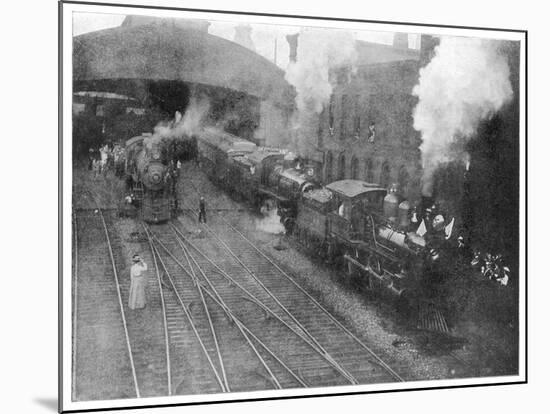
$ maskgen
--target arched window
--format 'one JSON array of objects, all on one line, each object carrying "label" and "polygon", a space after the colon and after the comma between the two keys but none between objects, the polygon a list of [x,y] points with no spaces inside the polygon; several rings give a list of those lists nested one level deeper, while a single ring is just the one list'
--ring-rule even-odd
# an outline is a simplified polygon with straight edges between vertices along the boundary
[{"label": "arched window", "polygon": [[403,195],[407,195],[408,193],[408,186],[410,178],[409,174],[405,166],[401,166],[398,175],[398,180],[399,190]]},{"label": "arched window", "polygon": [[339,180],[343,180],[345,177],[345,156],[346,155],[342,154],[339,159],[338,170],[338,175],[337,179]]},{"label": "arched window", "polygon": [[330,151],[326,153],[325,172],[325,180],[327,184],[332,182],[333,180],[333,156],[331,152]]},{"label": "arched window", "polygon": [[371,159],[367,159],[365,162],[365,180],[370,183],[373,183],[374,181],[373,161]]},{"label": "arched window", "polygon": [[390,184],[391,178],[391,169],[390,165],[388,161],[385,161],[382,165],[381,171],[380,174],[380,186],[384,188],[388,188]]},{"label": "arched window", "polygon": [[358,179],[358,159],[355,157],[353,157],[351,163],[351,178],[354,179]]}]

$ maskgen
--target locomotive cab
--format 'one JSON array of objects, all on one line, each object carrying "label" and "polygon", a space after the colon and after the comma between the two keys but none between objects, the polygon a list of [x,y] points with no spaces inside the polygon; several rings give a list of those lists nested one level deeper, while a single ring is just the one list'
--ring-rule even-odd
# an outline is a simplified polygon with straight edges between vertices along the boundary
[{"label": "locomotive cab", "polygon": [[337,209],[330,213],[331,232],[336,237],[351,241],[354,240],[364,240],[371,228],[368,217],[371,212],[381,212],[383,200],[386,194],[386,190],[374,184],[370,184],[359,180],[341,180],[328,185],[325,187],[333,193],[338,205]]}]

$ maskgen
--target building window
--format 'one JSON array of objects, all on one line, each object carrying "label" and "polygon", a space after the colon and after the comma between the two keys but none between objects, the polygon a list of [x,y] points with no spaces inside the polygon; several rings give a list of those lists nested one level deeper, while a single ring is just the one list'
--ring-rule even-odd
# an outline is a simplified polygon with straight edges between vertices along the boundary
[{"label": "building window", "polygon": [[369,124],[368,128],[367,137],[368,142],[373,143],[375,142],[376,138],[376,127],[374,121],[370,121]]},{"label": "building window", "polygon": [[325,173],[325,177],[326,183],[331,183],[333,180],[333,176],[332,172],[333,166],[333,156],[331,152],[330,151],[326,153]]},{"label": "building window", "polygon": [[344,140],[347,134],[347,119],[349,114],[349,110],[348,95],[344,94],[341,99],[341,107],[340,128],[340,139]]},{"label": "building window", "polygon": [[353,123],[354,135],[356,138],[360,138],[361,128],[360,105],[360,96],[355,94],[354,99],[354,114]]},{"label": "building window", "polygon": [[331,94],[329,104],[328,114],[329,132],[330,135],[333,135],[334,131],[334,113],[335,99],[334,94]]},{"label": "building window", "polygon": [[374,182],[374,175],[373,166],[373,162],[371,159],[367,159],[365,165],[365,178],[367,182],[372,183]]},{"label": "building window", "polygon": [[358,179],[358,159],[355,157],[353,157],[351,163],[351,178],[354,179]]},{"label": "building window", "polygon": [[345,156],[346,155],[342,154],[339,159],[338,172],[338,180],[343,180],[345,177]]},{"label": "building window", "polygon": [[386,161],[385,161],[382,166],[380,176],[380,186],[384,188],[388,188],[390,184],[391,178],[391,169],[390,164]]}]

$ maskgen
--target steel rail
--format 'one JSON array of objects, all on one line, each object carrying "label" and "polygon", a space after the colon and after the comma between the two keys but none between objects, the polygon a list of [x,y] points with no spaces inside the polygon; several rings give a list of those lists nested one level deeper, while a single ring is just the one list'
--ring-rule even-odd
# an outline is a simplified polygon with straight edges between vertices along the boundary
[{"label": "steel rail", "polygon": [[[170,274],[156,247],[152,244],[153,248],[170,283],[172,289],[182,308],[199,343],[206,357],[223,392],[227,392],[224,384],[220,377],[203,342],[199,334],[190,314],[187,306],[186,306],[178,292]],[[147,237],[152,239],[152,236],[146,228]]]},{"label": "steel rail", "polygon": [[[304,295],[335,324],[364,349],[374,358],[377,364],[383,368],[399,381],[404,382],[405,380],[386,363],[368,346],[365,344],[339,321],[302,287],[270,258],[247,238],[244,234],[237,229],[223,217],[218,213],[218,217],[229,227],[238,234],[262,256],[270,263],[284,276],[298,288]],[[198,194],[200,195],[201,193],[195,184],[190,179],[190,183]],[[192,208],[187,208],[196,215],[197,215],[196,210]]]},{"label": "steel rail", "polygon": [[[168,391],[168,395],[172,395],[172,387],[171,364],[169,342],[168,329],[167,324],[166,309],[163,290],[162,285],[158,264],[151,240],[148,237],[148,243],[150,247],[152,256],[155,268],[159,289],[163,319],[164,336],[165,342],[167,374]],[[144,229],[146,224],[142,223]]]},{"label": "steel rail", "polygon": [[[209,309],[203,294],[202,290],[198,284],[197,289],[204,309],[207,316],[208,321],[211,333],[215,344],[217,355],[222,373],[223,381],[229,393],[230,389],[228,382],[225,367],[220,349],[216,332],[215,328],[213,324]],[[192,279],[195,283],[197,279],[188,256],[186,252],[182,247],[183,252],[186,259],[189,265],[190,270],[193,275]]]},{"label": "steel rail", "polygon": [[206,260],[211,264],[225,277],[244,292],[262,309],[278,320],[311,347],[337,371],[352,384],[358,384],[357,380],[342,367],[325,351],[317,346],[315,342],[312,342],[310,338],[312,336],[305,329],[300,326],[297,329],[284,320],[272,310],[256,298],[255,296],[217,265],[192,243],[177,229],[176,230],[177,234],[187,243],[192,247]]},{"label": "steel rail", "polygon": [[301,330],[307,335],[310,339],[329,362],[345,377],[353,384],[359,384],[356,378],[332,357],[328,352],[307,329],[302,323],[297,320],[294,316],[264,284],[255,274],[233,251],[206,223],[203,223],[206,228],[219,242],[225,249],[241,266],[260,286],[290,318],[298,327]]},{"label": "steel rail", "polygon": [[368,346],[365,344],[350,331],[327,310],[312,296],[289,275],[269,257],[249,240],[247,237],[224,218],[218,215],[225,224],[238,234],[255,250],[270,263],[284,276],[300,290],[305,295],[311,300],[313,304],[327,316],[335,324],[347,334],[351,338],[367,351],[372,357],[376,359],[377,363],[381,366],[395,378],[400,381],[406,381],[388,365]]},{"label": "steel rail", "polygon": [[[263,349],[273,357],[280,365],[284,367],[286,371],[304,387],[309,387],[298,374],[297,374],[283,361],[260,339],[233,313],[207,277],[204,275],[205,280],[213,291],[214,292],[209,291],[198,278],[194,280],[195,285],[202,288],[207,295],[219,305],[226,314],[242,331],[246,331],[251,337],[261,345]],[[157,242],[166,252],[190,278],[194,278],[185,268],[160,241],[156,238]],[[254,346],[246,335],[242,332],[243,335],[252,348],[255,350]],[[199,268],[201,267],[194,260],[195,265]],[[259,355],[261,361],[264,359]],[[279,382],[274,378],[277,384]],[[271,371],[266,367],[267,371]]]},{"label": "steel rail", "polygon": [[[130,360],[133,378],[135,386],[136,396],[140,399],[140,394],[139,389],[133,357],[125,315],[122,300],[119,280],[111,244],[106,223],[101,209],[98,205],[98,211],[102,222],[106,237],[114,275],[117,288],[117,292],[120,309],[123,321],[124,328],[126,339]],[[94,201],[97,203],[94,197]]]},{"label": "steel rail", "polygon": [[[189,257],[193,260],[193,262],[216,295],[221,301],[221,297],[210,281],[206,275],[203,270],[192,256],[186,247],[182,243],[178,238],[178,243],[182,249],[187,260],[189,264],[192,275],[193,274],[196,285],[202,296],[202,287],[199,280],[194,271],[190,262]],[[248,343],[257,357],[268,373],[271,377],[271,381],[275,384],[277,389],[283,389],[280,383],[269,367],[265,360],[261,356],[256,348],[242,330],[241,326],[238,326],[241,333]]]}]

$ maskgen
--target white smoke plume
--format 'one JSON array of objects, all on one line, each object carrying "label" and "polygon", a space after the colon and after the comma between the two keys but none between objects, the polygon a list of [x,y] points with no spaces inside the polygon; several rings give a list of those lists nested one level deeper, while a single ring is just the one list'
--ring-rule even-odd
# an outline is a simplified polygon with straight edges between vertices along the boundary
[{"label": "white smoke plume", "polygon": [[422,138],[421,151],[424,172],[422,186],[423,195],[432,195],[433,185],[433,173],[440,164],[462,159],[469,165],[469,157],[464,152],[464,145],[475,133],[480,122],[491,117],[507,102],[512,98],[513,92],[509,77],[510,73],[506,57],[500,53],[498,41],[477,38],[443,37],[436,48],[434,57],[420,72],[419,84],[414,87],[413,94],[418,97],[419,101],[413,113],[415,129],[421,132]]},{"label": "white smoke plume", "polygon": [[285,233],[285,228],[280,221],[280,217],[277,208],[271,203],[267,203],[266,205],[262,206],[261,211],[263,218],[256,220],[256,229],[267,233],[276,234],[280,234]]},{"label": "white smoke plume", "polygon": [[293,150],[302,155],[315,144],[316,131],[320,114],[324,106],[328,104],[333,88],[330,79],[330,69],[342,66],[350,67],[354,72],[357,55],[356,50],[356,40],[353,32],[305,28],[299,31],[297,57],[296,62],[290,62],[285,76],[287,81],[296,88],[296,105],[297,111],[294,115],[293,122],[293,127],[297,134],[293,142],[294,146]]},{"label": "white smoke plume", "polygon": [[153,135],[145,140],[145,144],[150,148],[154,143],[158,143],[162,138],[171,139],[186,140],[199,131],[203,127],[209,113],[210,108],[210,104],[207,98],[198,99],[193,97],[190,101],[183,116],[178,110],[172,121],[161,121],[155,126]]}]

